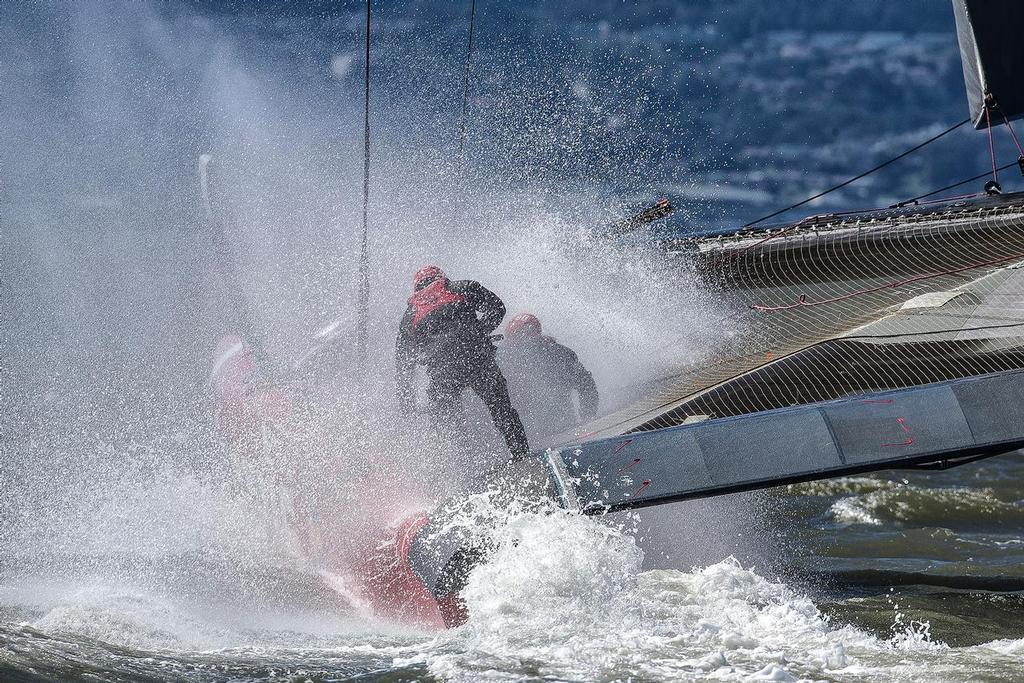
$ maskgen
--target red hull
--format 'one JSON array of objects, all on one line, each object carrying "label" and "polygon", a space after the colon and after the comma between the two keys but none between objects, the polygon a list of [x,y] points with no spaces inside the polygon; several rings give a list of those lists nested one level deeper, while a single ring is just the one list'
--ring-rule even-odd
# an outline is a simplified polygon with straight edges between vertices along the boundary
[{"label": "red hull", "polygon": [[410,548],[416,536],[429,521],[425,514],[419,513],[404,519],[393,532],[390,538],[386,538],[354,567],[353,573],[360,586],[361,595],[376,617],[396,623],[439,630],[463,624],[468,616],[463,601],[456,595],[446,596],[440,600],[436,599],[412,570],[409,560]]}]

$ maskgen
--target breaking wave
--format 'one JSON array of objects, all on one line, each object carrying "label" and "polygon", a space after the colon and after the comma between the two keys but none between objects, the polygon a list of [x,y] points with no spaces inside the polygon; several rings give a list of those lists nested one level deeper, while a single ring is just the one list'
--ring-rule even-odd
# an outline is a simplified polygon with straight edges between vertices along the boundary
[{"label": "breaking wave", "polygon": [[[894,522],[910,526],[936,526],[950,528],[969,528],[979,523],[989,527],[1005,524],[1009,528],[1021,528],[1024,524],[1024,504],[1020,501],[1002,499],[993,489],[958,487],[935,488],[918,486],[897,481],[865,479],[846,483],[846,490],[855,495],[842,497],[831,505],[831,513],[838,522],[845,524],[863,524],[880,525]],[[831,489],[837,493],[843,490],[844,484],[840,482]]]},{"label": "breaking wave", "polygon": [[1020,668],[1024,640],[999,640],[973,647],[953,648],[931,639],[927,622],[896,610],[888,638],[828,618],[809,597],[730,558],[692,571],[662,570],[640,572],[643,554],[627,529],[598,518],[520,509],[511,512],[494,533],[495,553],[473,573],[464,594],[472,616],[463,627],[438,634],[407,631],[323,611],[256,617],[241,605],[220,612],[184,605],[174,595],[96,587],[70,592],[0,634],[5,644],[2,667],[10,675],[35,667],[69,677],[88,671],[101,680],[134,672],[136,678],[191,681],[220,680],[226,675],[245,680],[331,680],[341,672],[353,675],[387,671],[396,677],[453,680],[666,680],[785,681],[808,680],[962,680],[977,672],[1009,677]]},{"label": "breaking wave", "polygon": [[1015,646],[1003,644],[956,650],[932,639],[928,622],[895,611],[888,639],[836,622],[821,612],[811,599],[787,585],[765,577],[732,558],[687,572],[672,570],[639,572],[643,554],[626,531],[596,519],[568,515],[525,513],[501,527],[495,556],[473,574],[465,593],[472,617],[464,627],[440,635],[415,661],[423,661],[432,675],[451,680],[475,680],[489,674],[496,679],[625,680],[631,677],[652,680],[770,680],[843,679],[902,680],[913,670],[940,672],[955,662],[1007,655],[1006,666],[1011,666]]}]

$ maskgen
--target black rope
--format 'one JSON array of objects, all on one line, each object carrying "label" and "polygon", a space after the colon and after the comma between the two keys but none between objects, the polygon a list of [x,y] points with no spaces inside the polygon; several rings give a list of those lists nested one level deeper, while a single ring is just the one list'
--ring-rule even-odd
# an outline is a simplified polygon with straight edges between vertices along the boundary
[{"label": "black rope", "polygon": [[461,126],[459,148],[459,158],[461,161],[464,150],[466,138],[469,84],[470,85],[471,62],[473,50],[474,27],[475,21],[475,10],[476,0],[471,0],[471,6],[468,37],[468,44],[465,62],[464,77],[464,87],[461,118]]},{"label": "black rope", "polygon": [[763,221],[804,205],[814,200],[846,186],[889,165],[897,160],[901,159],[935,141],[969,122],[971,118],[967,118],[925,141],[878,165],[839,184],[792,205],[742,225],[745,229]]},{"label": "black rope", "polygon": [[370,99],[370,55],[371,23],[371,0],[366,1],[366,22],[364,88],[364,164],[362,222],[362,233],[359,272],[358,307],[358,327],[357,346],[361,363],[365,364],[367,357],[369,290],[368,246],[368,211],[370,148],[369,105]]},{"label": "black rope", "polygon": [[[975,176],[927,193],[904,201],[889,207],[890,208],[900,208],[914,203],[920,200],[960,186],[992,175],[992,171],[987,171]],[[998,172],[1018,165],[1017,160],[994,170]]]}]

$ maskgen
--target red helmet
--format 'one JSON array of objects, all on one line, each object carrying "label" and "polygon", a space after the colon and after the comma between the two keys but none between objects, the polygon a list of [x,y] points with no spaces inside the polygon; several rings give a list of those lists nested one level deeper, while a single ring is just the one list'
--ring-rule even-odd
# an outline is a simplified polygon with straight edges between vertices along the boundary
[{"label": "red helmet", "polygon": [[522,339],[540,337],[542,330],[540,321],[535,315],[528,313],[520,313],[516,315],[506,324],[505,331],[506,336],[510,339]]},{"label": "red helmet", "polygon": [[444,278],[447,276],[441,268],[433,265],[428,265],[419,269],[413,276],[414,289],[419,289],[440,278]]}]

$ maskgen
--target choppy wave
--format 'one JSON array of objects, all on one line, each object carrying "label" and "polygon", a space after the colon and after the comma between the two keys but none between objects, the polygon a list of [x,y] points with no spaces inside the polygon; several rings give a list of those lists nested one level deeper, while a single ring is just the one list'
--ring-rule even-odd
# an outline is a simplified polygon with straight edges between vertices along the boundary
[{"label": "choppy wave", "polygon": [[623,680],[631,677],[655,680],[699,679],[710,676],[722,680],[793,680],[825,677],[863,665],[850,651],[936,650],[944,647],[909,629],[894,642],[884,642],[854,627],[830,624],[810,599],[767,579],[731,559],[689,572],[659,570],[637,574],[643,556],[629,537],[594,520],[560,516],[527,516],[504,528],[507,536],[492,562],[474,574],[465,593],[472,616],[467,626],[441,635],[424,659],[433,675],[454,680],[471,680],[489,670],[527,673],[531,676],[573,680]]},{"label": "choppy wave", "polygon": [[832,505],[831,510],[837,521],[845,523],[864,523],[878,525],[894,521],[906,525],[968,528],[982,524],[987,527],[1003,525],[1012,529],[1024,528],[1024,505],[1016,501],[1009,502],[999,499],[993,490],[982,488],[924,488],[912,485],[896,484],[838,500]]},{"label": "choppy wave", "polygon": [[364,622],[324,623],[324,615],[293,615],[286,621],[239,619],[182,606],[172,597],[92,589],[66,595],[29,620],[0,629],[2,660],[7,677],[28,677],[30,669],[59,679],[87,675],[97,680],[297,680],[329,680],[378,673],[390,680],[662,680],[785,681],[808,680],[962,680],[976,675],[1012,679],[1024,667],[1024,640],[998,640],[974,647],[954,648],[932,639],[927,621],[896,611],[888,637],[882,637],[826,616],[811,598],[730,558],[693,571],[640,571],[643,554],[628,533],[602,520],[565,514],[518,511],[495,533],[496,550],[490,561],[474,572],[465,593],[472,617],[463,627],[438,634],[408,632]]},{"label": "choppy wave", "polygon": [[928,486],[913,484],[906,480],[865,477],[849,477],[821,481],[789,487],[792,492],[813,496],[840,496],[831,506],[830,512],[836,521],[843,524],[867,524],[876,526],[893,523],[909,526],[928,526],[952,528],[971,528],[978,525],[1016,529],[1024,528],[1024,502],[1017,496],[986,487],[948,486]]},{"label": "choppy wave", "polygon": [[148,595],[99,588],[81,591],[51,608],[42,616],[32,622],[31,626],[43,633],[81,637],[137,649],[169,649],[196,650],[222,646],[238,639],[226,629],[213,627],[202,620],[183,612],[171,601]]}]

